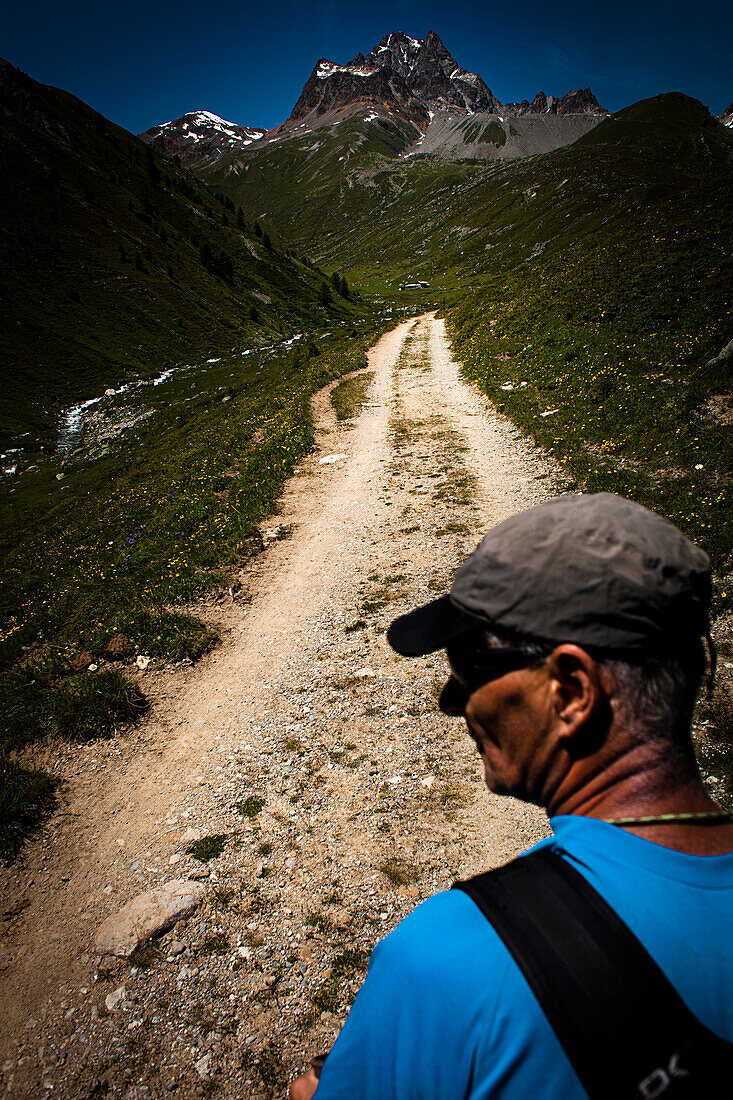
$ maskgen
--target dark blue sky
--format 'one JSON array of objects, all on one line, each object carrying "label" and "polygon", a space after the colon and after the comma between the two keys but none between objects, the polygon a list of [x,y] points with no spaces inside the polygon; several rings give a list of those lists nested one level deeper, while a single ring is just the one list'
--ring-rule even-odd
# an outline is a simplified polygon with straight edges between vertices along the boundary
[{"label": "dark blue sky", "polygon": [[612,110],[663,91],[680,90],[702,100],[717,115],[733,100],[733,5],[730,0],[699,0],[695,3],[625,0],[611,4],[522,0],[518,3],[448,2],[319,0],[313,4],[284,0],[275,3],[220,0],[194,4],[191,0],[129,0],[116,5],[97,0],[28,0],[24,3],[0,1],[0,54],[36,79],[70,91],[133,133],[201,107],[244,125],[275,126],[288,115],[315,62],[322,56],[343,63],[360,51],[366,53],[384,34],[397,29],[422,39],[430,28],[436,30],[460,65],[479,73],[502,102],[531,98],[540,89],[560,96],[570,89],[590,85],[601,103]]}]

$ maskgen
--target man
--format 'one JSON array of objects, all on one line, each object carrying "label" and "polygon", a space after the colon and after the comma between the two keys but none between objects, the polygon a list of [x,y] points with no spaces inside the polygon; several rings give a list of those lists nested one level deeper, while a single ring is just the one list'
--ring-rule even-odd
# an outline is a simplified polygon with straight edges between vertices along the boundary
[{"label": "man", "polygon": [[[535,847],[556,850],[600,893],[647,949],[698,1019],[722,1039],[733,1040],[733,820],[709,798],[696,768],[689,726],[705,663],[703,641],[709,631],[710,563],[669,521],[612,494],[561,496],[510,519],[491,530],[458,572],[449,594],[394,621],[387,637],[397,652],[410,657],[445,648],[452,672],[439,701],[443,712],[463,718],[480,754],[488,789],[545,807],[555,835]],[[418,906],[372,953],[368,975],[318,1080],[311,1071],[292,1085],[292,1100],[307,1100],[318,1086],[317,1100],[405,1100],[410,1097],[582,1100],[586,1093],[511,953],[472,900],[460,890],[442,892]]]}]

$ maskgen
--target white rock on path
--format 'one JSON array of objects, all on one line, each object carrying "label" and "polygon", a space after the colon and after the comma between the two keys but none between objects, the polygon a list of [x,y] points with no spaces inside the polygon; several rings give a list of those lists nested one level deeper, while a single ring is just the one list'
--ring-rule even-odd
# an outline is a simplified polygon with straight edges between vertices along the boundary
[{"label": "white rock on path", "polygon": [[127,991],[124,984],[113,992],[107,995],[105,999],[105,1007],[109,1012],[113,1012],[119,1009],[125,1000]]},{"label": "white rock on path", "polygon": [[189,827],[182,835],[180,839],[180,843],[185,846],[194,843],[203,838],[204,834],[203,830],[193,827]]},{"label": "white rock on path", "polygon": [[204,898],[205,890],[201,884],[187,880],[172,880],[161,887],[138,895],[121,910],[103,922],[95,938],[95,948],[100,955],[110,954],[122,957],[129,956],[141,944],[171,927],[177,920],[186,918],[192,914]]},{"label": "white rock on path", "polygon": [[209,1076],[211,1064],[211,1054],[207,1053],[195,1063],[195,1068],[199,1077],[203,1079]]}]

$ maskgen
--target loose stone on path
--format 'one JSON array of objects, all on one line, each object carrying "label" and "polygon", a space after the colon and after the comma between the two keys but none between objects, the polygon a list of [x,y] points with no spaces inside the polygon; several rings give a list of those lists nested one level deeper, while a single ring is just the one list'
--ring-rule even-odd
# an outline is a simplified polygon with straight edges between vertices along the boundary
[{"label": "loose stone on path", "polygon": [[95,938],[95,946],[99,955],[111,954],[120,957],[130,956],[137,947],[171,927],[177,920],[189,917],[203,901],[205,890],[201,884],[186,880],[172,880],[160,888],[140,894],[126,905],[121,911],[105,920]]}]

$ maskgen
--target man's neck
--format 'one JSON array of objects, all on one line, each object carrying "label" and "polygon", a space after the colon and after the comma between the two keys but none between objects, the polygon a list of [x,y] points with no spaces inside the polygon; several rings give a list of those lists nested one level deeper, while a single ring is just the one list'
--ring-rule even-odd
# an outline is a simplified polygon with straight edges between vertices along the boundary
[{"label": "man's neck", "polygon": [[[590,770],[585,761],[574,762],[546,805],[549,815],[572,814],[602,819],[663,817],[667,815],[696,814],[721,814],[722,810],[707,793],[694,763],[679,759],[652,744],[638,744],[606,761],[603,767]],[[733,823],[722,820],[718,822],[693,821],[624,825],[624,829],[654,843],[693,855],[717,855],[733,852]]]}]

